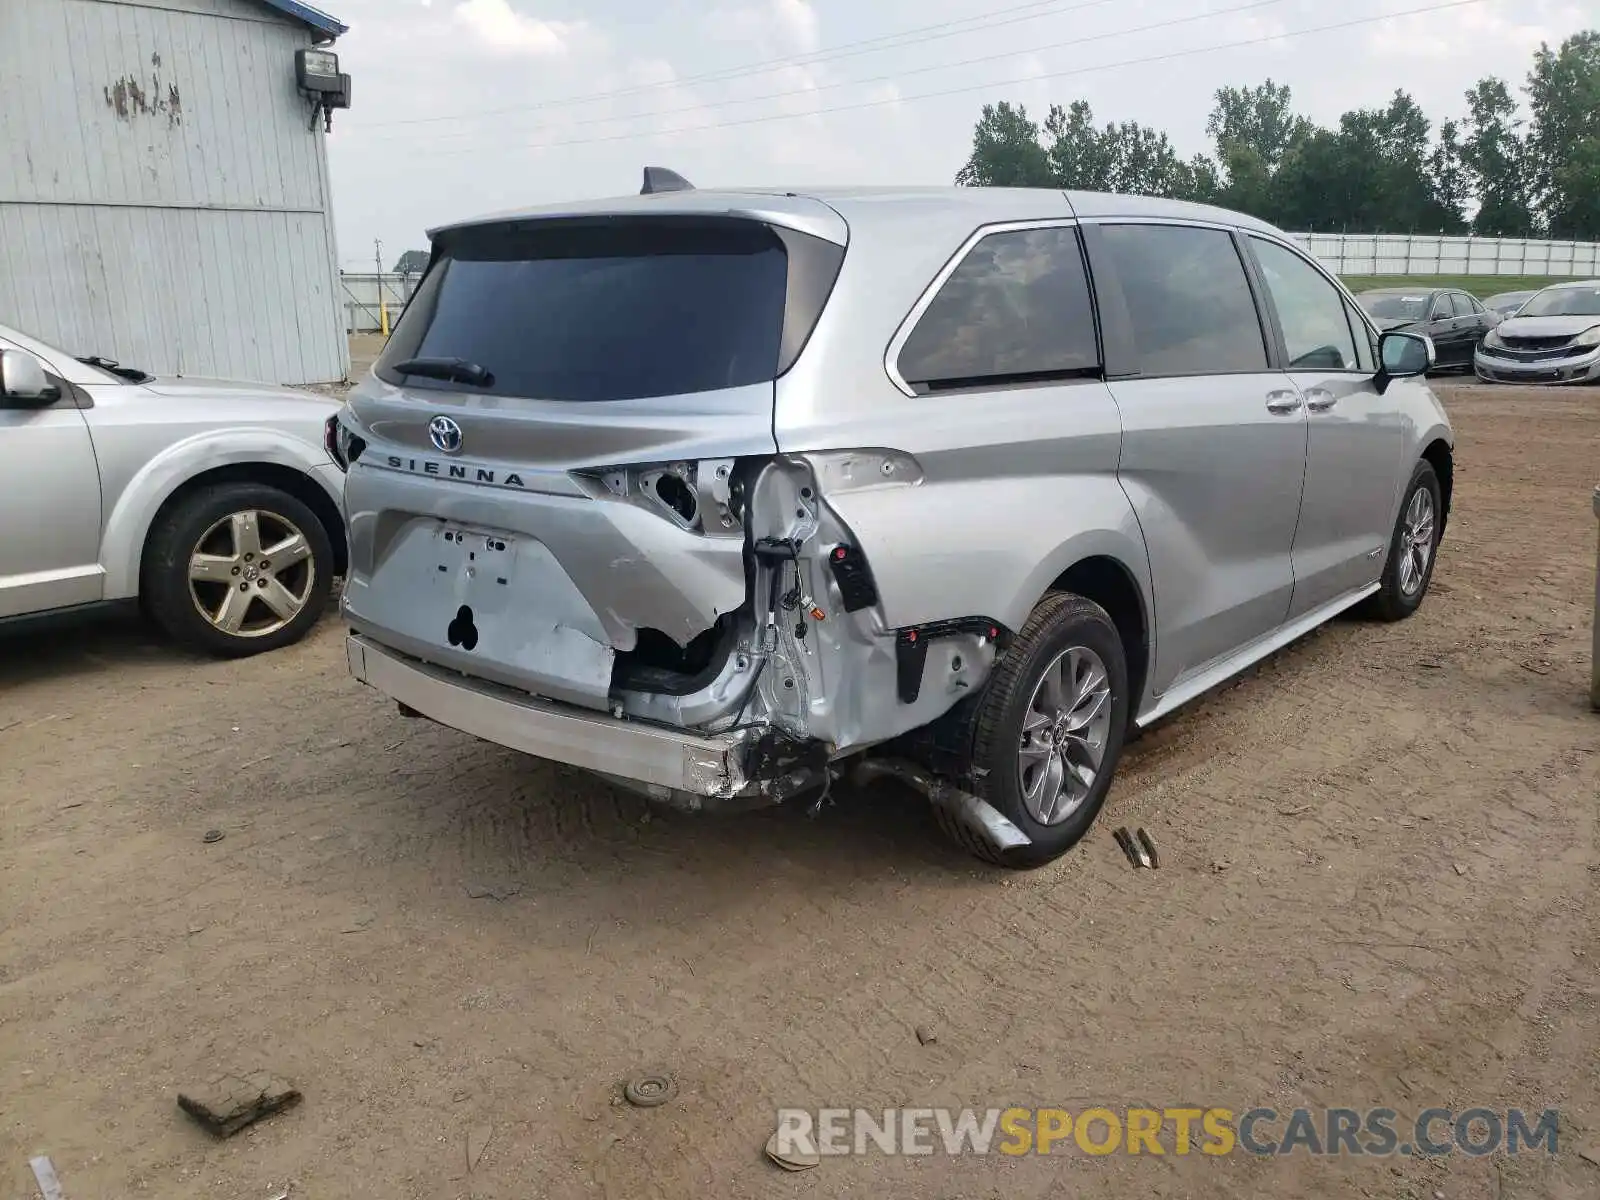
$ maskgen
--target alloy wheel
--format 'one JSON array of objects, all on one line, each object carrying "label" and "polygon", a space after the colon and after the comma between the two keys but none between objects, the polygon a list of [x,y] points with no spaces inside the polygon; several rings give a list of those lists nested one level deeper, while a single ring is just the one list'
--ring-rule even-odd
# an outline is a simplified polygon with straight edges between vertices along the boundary
[{"label": "alloy wheel", "polygon": [[262,510],[244,510],[227,515],[213,524],[196,543],[190,557],[188,574],[190,595],[197,610],[212,627],[231,636],[243,638],[263,637],[281,630],[301,613],[313,593],[317,567],[307,537],[294,523],[277,514]]},{"label": "alloy wheel", "polygon": [[1025,811],[1042,825],[1056,825],[1070,818],[1087,800],[1103,762],[1110,732],[1113,707],[1109,674],[1100,656],[1088,647],[1078,646],[1062,651],[1043,672],[1025,713],[1018,752],[1018,774]]},{"label": "alloy wheel", "polygon": [[1435,529],[1434,505],[1430,491],[1425,487],[1417,487],[1408,506],[1402,525],[1399,570],[1399,582],[1402,593],[1408,597],[1416,595],[1422,586],[1432,554]]}]

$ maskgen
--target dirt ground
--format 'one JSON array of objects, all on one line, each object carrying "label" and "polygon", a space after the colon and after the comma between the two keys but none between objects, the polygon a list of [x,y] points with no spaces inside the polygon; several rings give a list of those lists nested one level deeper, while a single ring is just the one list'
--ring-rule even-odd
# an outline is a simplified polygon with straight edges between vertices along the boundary
[{"label": "dirt ground", "polygon": [[[1148,735],[1128,752],[1106,814],[1086,842],[1057,866],[1022,876],[993,872],[944,847],[917,799],[893,786],[841,795],[815,819],[783,809],[724,819],[663,815],[590,779],[400,715],[346,675],[336,619],[298,648],[236,664],[189,660],[132,624],[0,642],[0,1198],[33,1196],[28,1156],[50,1154],[71,1199],[335,1197],[1045,1197],[1436,1197],[1482,1200],[1600,1196],[1600,717],[1586,706],[1596,530],[1589,493],[1600,477],[1600,394],[1442,387],[1460,434],[1457,497],[1430,598],[1416,619],[1394,626],[1337,621]],[[778,1106],[1184,1105],[1559,1109],[1561,1153],[1479,1158],[924,1157],[828,1159],[807,1174],[783,1175],[760,1156]],[[175,1108],[177,1090],[222,1069],[260,1065],[293,1079],[306,1101],[226,1142],[213,1142]],[[656,1065],[675,1073],[681,1094],[655,1110],[617,1104],[619,1081]],[[1163,851],[1161,870],[1132,872],[1108,833],[1121,823],[1146,825]],[[487,1127],[490,1141],[469,1174],[465,1141]]]}]

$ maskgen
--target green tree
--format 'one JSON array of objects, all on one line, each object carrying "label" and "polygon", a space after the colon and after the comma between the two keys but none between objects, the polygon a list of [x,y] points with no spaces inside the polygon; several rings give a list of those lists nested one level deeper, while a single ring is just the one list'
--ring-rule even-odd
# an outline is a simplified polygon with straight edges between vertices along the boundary
[{"label": "green tree", "polygon": [[1461,153],[1470,189],[1478,199],[1478,209],[1473,221],[1473,231],[1482,236],[1526,237],[1534,233],[1534,218],[1529,199],[1529,181],[1525,175],[1529,159],[1515,101],[1505,81],[1490,76],[1481,80],[1466,93],[1468,113]]},{"label": "green tree", "polygon": [[1054,182],[1064,188],[1189,199],[1213,199],[1218,190],[1216,166],[1202,155],[1186,161],[1179,157],[1166,134],[1135,122],[1112,123],[1096,128],[1090,104],[1079,99],[1066,109],[1053,105],[1045,122],[1048,161]]},{"label": "green tree", "polygon": [[1437,211],[1442,231],[1453,234],[1467,231],[1469,226],[1463,211],[1471,195],[1469,173],[1465,165],[1459,124],[1451,119],[1440,124],[1437,140],[1428,158],[1427,175],[1431,193],[1431,207]]},{"label": "green tree", "polygon": [[1542,44],[1535,57],[1526,88],[1532,116],[1528,139],[1529,189],[1550,236],[1560,238],[1600,236],[1600,221],[1595,220],[1597,197],[1600,193],[1600,31],[1585,31],[1567,38],[1556,52]]},{"label": "green tree", "polygon": [[1241,146],[1252,150],[1269,172],[1275,169],[1291,146],[1310,133],[1313,127],[1307,119],[1292,112],[1292,90],[1286,85],[1276,85],[1270,78],[1258,87],[1221,87],[1214,93],[1214,105],[1208,120],[1207,131],[1216,144],[1219,157],[1225,157],[1229,147]]},{"label": "green tree", "polygon": [[1047,187],[1053,185],[1051,165],[1040,141],[1039,127],[1027,115],[1025,108],[1002,101],[994,105],[985,105],[974,131],[972,154],[956,176],[956,184],[964,186],[1028,186]]}]

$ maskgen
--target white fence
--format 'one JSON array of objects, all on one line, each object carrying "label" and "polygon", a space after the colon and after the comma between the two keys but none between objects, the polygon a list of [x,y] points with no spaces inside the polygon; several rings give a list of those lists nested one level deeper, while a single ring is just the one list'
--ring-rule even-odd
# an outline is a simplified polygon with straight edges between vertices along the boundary
[{"label": "white fence", "polygon": [[381,330],[380,298],[386,304],[391,329],[420,280],[420,275],[391,273],[341,273],[342,294],[341,299],[347,333],[377,332]]},{"label": "white fence", "polygon": [[[1337,274],[1355,276],[1378,275],[1431,275],[1600,277],[1600,243],[1428,235],[1396,235],[1296,233],[1289,235]],[[381,328],[380,297],[387,305],[391,327],[420,280],[420,274],[341,273],[343,307],[347,332],[375,332]]]},{"label": "white fence", "polygon": [[1600,243],[1585,242],[1428,235],[1396,235],[1297,233],[1290,235],[1333,272],[1342,275],[1431,275],[1600,277]]}]

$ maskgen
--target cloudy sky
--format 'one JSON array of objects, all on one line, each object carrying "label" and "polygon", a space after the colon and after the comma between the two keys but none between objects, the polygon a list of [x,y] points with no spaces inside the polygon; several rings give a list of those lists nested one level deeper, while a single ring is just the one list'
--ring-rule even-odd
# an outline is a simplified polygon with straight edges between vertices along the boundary
[{"label": "cloudy sky", "polygon": [[698,184],[948,184],[965,158],[982,103],[1010,98],[1042,117],[1049,103],[1087,98],[1101,121],[1131,119],[1164,128],[1185,155],[1208,149],[1204,123],[1215,87],[1273,79],[1293,85],[1298,109],[1327,124],[1348,108],[1381,104],[1397,86],[1408,89],[1435,120],[1461,115],[1463,90],[1486,73],[1521,82],[1536,46],[1600,22],[1599,0],[1446,0],[760,0],[318,0],[352,28],[336,47],[354,82],[355,108],[338,116],[330,145],[341,260],[352,271],[373,262],[373,238],[382,238],[386,268],[405,247],[426,248],[424,228],[449,219],[526,204],[635,191],[645,163],[671,166]]}]

